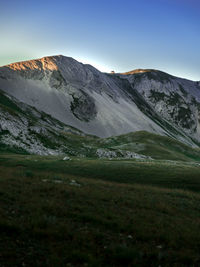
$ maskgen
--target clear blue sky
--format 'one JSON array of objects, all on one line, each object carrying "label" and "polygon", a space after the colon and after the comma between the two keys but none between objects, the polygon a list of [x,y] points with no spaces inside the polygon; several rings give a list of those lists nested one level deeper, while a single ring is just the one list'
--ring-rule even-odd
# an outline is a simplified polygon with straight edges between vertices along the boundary
[{"label": "clear blue sky", "polygon": [[51,55],[61,54],[72,57],[80,61],[91,64],[103,71],[109,71],[114,70],[118,72],[128,71],[137,68],[152,68],[159,69],[178,76],[200,81],[200,0],[97,0],[23,0],[0,0],[0,66],[13,62]]}]

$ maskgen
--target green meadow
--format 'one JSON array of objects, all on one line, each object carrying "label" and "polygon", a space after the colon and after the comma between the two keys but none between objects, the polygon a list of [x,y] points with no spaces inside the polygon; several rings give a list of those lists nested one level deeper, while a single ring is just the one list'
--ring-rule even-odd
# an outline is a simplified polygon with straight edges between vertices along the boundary
[{"label": "green meadow", "polygon": [[198,162],[190,161],[149,160],[102,159],[71,157],[71,161],[64,161],[62,157],[8,154],[2,153],[0,159],[0,266],[200,266],[200,166]]}]

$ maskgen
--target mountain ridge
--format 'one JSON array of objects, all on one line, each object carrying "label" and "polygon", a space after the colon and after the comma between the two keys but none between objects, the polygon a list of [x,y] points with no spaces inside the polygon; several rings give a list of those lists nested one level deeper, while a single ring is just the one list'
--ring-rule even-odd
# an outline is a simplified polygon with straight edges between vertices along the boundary
[{"label": "mountain ridge", "polygon": [[[13,69],[14,69],[14,66],[27,65],[28,63],[32,63],[43,62],[46,60],[47,62],[51,62],[60,58],[66,58],[74,60],[85,66],[89,66],[99,71],[99,70],[90,64],[88,63],[84,63],[80,62],[72,57],[61,55],[63,54],[57,54],[59,55],[46,56],[40,57],[42,58],[37,58],[28,60],[18,61],[0,66],[0,68],[7,67]],[[145,68],[138,68],[129,71],[121,72],[114,72],[111,74],[123,75],[127,75],[143,73],[150,72],[158,72],[163,73],[169,75],[173,77],[179,78],[185,80],[192,81],[198,83],[200,83],[200,81],[198,80],[192,80],[188,78],[184,77],[180,77],[162,70]],[[110,74],[109,72],[101,72],[103,73]],[[17,67],[16,68],[17,70]]]}]

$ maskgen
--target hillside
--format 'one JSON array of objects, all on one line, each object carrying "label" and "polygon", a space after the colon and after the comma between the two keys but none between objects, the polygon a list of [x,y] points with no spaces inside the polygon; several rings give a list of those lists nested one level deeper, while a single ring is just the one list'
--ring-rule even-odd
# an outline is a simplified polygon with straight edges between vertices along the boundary
[{"label": "hillside", "polygon": [[137,132],[119,136],[106,138],[102,139],[95,136],[85,134],[77,129],[64,124],[45,113],[37,111],[36,109],[20,102],[12,97],[7,95],[3,92],[0,92],[0,110],[1,114],[0,121],[0,152],[3,153],[11,152],[24,154],[55,155],[61,155],[97,158],[119,158],[146,159],[144,158],[179,160],[187,161],[193,160],[200,161],[200,150],[190,147],[179,142],[174,139],[146,132]]},{"label": "hillside", "polygon": [[14,98],[5,94],[4,92],[0,91],[0,111],[1,115],[0,120],[0,152],[11,152],[35,154],[46,155],[56,155],[61,154],[78,155],[80,156],[83,150],[84,155],[86,153],[82,144],[83,135],[89,141],[96,137],[87,136],[80,131],[70,126],[64,124],[47,114],[32,107],[20,102]]}]

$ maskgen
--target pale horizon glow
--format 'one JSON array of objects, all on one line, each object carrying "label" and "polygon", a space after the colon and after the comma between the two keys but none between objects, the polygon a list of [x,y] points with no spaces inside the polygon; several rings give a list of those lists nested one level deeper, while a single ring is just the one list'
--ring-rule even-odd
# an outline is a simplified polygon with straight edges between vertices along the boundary
[{"label": "pale horizon glow", "polygon": [[0,66],[16,62],[40,58],[48,55],[51,56],[60,54],[71,57],[83,63],[92,65],[99,70],[103,72],[125,72],[140,68],[145,69],[155,69],[166,72],[172,75],[196,81],[200,81],[200,55],[199,51],[200,43],[200,2],[195,0],[143,0],[139,1],[133,0],[121,0],[117,1],[111,0],[103,0],[99,1],[89,0],[63,1],[65,0],[45,0],[41,1],[37,0],[9,0],[1,2],[0,17],[1,32],[0,53]]},{"label": "pale horizon glow", "polygon": [[193,76],[188,73],[185,73],[181,72],[177,69],[170,70],[160,69],[153,67],[138,66],[134,66],[131,68],[127,69],[123,69],[119,66],[116,65],[115,67],[107,65],[105,65],[101,62],[95,61],[95,59],[87,59],[81,56],[77,57],[73,55],[67,55],[62,53],[58,53],[56,54],[52,54],[33,57],[21,57],[21,61],[20,59],[18,59],[15,61],[11,60],[6,62],[5,64],[1,65],[0,66],[1,67],[14,63],[24,61],[40,59],[41,58],[51,56],[62,55],[67,57],[71,57],[78,61],[78,62],[91,65],[97,69],[102,72],[109,73],[111,73],[111,71],[115,71],[115,73],[122,73],[130,71],[137,69],[156,69],[165,72],[174,76],[186,79],[195,81],[199,81],[200,79],[194,79]]}]

